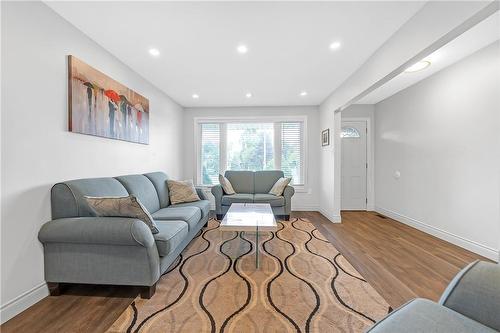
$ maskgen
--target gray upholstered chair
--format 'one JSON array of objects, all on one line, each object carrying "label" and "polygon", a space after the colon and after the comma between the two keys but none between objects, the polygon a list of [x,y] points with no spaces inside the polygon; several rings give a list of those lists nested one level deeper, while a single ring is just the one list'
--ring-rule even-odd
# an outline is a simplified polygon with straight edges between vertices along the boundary
[{"label": "gray upholstered chair", "polygon": [[274,215],[288,220],[291,212],[291,199],[295,192],[293,186],[287,186],[284,191],[282,196],[276,196],[268,193],[278,179],[285,176],[283,171],[275,170],[267,171],[226,171],[225,176],[230,182],[237,194],[228,195],[224,193],[221,185],[216,185],[212,187],[211,191],[215,198],[217,219],[222,219],[227,212],[232,203],[269,203],[273,211]]},{"label": "gray upholstered chair", "polygon": [[[72,180],[56,184],[51,191],[52,220],[44,224],[39,233],[39,240],[43,243],[44,251],[45,277],[52,295],[57,295],[62,284],[70,283],[144,286],[141,297],[150,298],[154,292],[156,283],[160,277],[192,239],[208,221],[210,204],[201,189],[197,189],[198,194],[202,200],[190,203],[170,204],[167,182],[167,175],[161,172],[155,172],[142,175],[131,175],[112,178],[99,178]],[[152,215],[159,230],[158,234],[152,234],[146,223],[134,218],[110,217],[96,217],[83,196],[127,196],[134,194]]]},{"label": "gray upholstered chair", "polygon": [[374,325],[368,332],[374,333],[419,332],[452,332],[456,333],[475,332],[500,332],[500,265],[491,263],[477,261],[470,264],[457,274],[445,290],[438,303],[433,302],[429,300],[417,298],[397,309]]}]

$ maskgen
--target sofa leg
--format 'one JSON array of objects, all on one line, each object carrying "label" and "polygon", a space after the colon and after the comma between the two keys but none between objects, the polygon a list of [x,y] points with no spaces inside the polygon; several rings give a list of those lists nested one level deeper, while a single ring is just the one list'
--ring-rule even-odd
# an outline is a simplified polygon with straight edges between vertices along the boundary
[{"label": "sofa leg", "polygon": [[219,221],[223,219],[224,215],[222,214],[216,214],[217,221],[218,219]]},{"label": "sofa leg", "polygon": [[290,219],[290,215],[285,215],[283,216],[285,221],[289,221]]},{"label": "sofa leg", "polygon": [[47,284],[49,291],[50,296],[60,296],[62,289],[62,284],[60,283],[51,282],[47,282]]},{"label": "sofa leg", "polygon": [[144,299],[149,299],[155,294],[156,288],[156,283],[151,286],[149,286],[143,287],[143,290],[141,292],[141,298]]}]

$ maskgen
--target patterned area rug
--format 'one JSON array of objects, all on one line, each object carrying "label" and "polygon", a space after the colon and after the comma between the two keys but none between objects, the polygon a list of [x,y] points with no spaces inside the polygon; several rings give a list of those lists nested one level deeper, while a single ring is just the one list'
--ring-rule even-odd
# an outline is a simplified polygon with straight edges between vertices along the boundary
[{"label": "patterned area rug", "polygon": [[260,268],[255,267],[255,233],[220,232],[218,220],[210,220],[208,228],[202,230],[161,278],[157,286],[156,294],[148,301],[137,297],[107,332],[331,332],[335,331],[350,332],[364,331],[388,312],[389,306],[385,301],[320,233],[307,219],[296,219],[291,221],[279,221],[279,231],[259,234]]}]

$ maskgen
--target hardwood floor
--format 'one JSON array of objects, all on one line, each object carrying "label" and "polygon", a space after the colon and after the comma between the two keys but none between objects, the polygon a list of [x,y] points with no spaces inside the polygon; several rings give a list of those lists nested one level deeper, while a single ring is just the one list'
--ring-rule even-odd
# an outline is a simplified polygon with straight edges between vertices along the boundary
[{"label": "hardwood floor", "polygon": [[[415,297],[422,297],[437,300],[448,283],[461,268],[477,259],[486,259],[463,249],[395,221],[372,212],[342,212],[343,224],[333,224],[318,212],[293,212],[292,217],[308,218],[317,228],[346,258],[387,301],[392,307],[396,307]],[[61,296],[53,297],[49,296],[1,326],[0,330],[4,333],[15,332],[104,332],[119,316],[138,294],[139,290],[133,287],[115,287],[80,285],[69,286]]]},{"label": "hardwood floor", "polygon": [[132,302],[141,290],[131,287],[109,286],[79,285],[73,285],[62,291],[61,296],[48,296],[25,311],[3,324],[0,328],[1,333],[19,332],[30,333],[40,332],[49,333],[90,332],[94,333],[105,332],[120,315]]},{"label": "hardwood floor", "polygon": [[444,290],[453,277],[465,266],[476,259],[489,260],[471,252],[374,212],[364,212],[344,211],[342,215],[342,223],[338,224],[331,223],[319,213],[313,212],[297,212],[292,216],[307,218],[316,225],[318,229],[346,258],[385,299],[394,308],[399,306],[416,297],[422,297],[437,301]]}]

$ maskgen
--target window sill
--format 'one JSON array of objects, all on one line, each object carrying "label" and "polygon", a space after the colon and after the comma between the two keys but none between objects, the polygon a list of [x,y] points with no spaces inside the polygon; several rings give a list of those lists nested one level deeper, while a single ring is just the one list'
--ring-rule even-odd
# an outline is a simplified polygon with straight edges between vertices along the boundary
[{"label": "window sill", "polygon": [[[311,191],[304,185],[299,185],[295,186],[292,185],[293,188],[294,186],[295,191],[295,193],[308,193]],[[201,188],[206,191],[209,192],[214,185],[195,185],[196,188]]]}]

